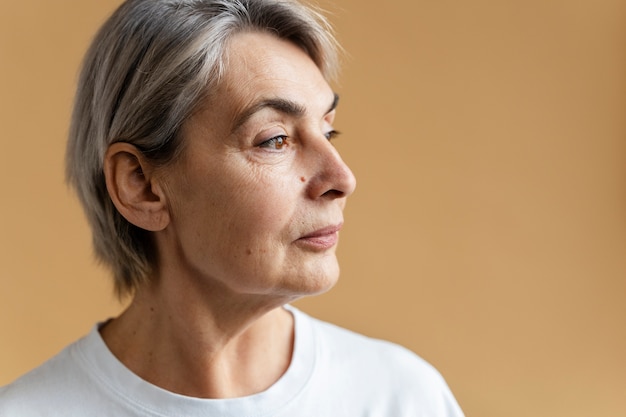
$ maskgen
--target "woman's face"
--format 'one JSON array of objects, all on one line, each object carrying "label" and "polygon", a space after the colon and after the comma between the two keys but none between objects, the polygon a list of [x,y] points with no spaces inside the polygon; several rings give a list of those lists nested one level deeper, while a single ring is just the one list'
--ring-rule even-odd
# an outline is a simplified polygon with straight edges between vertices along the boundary
[{"label": "woman's face", "polygon": [[220,86],[183,127],[184,154],[164,172],[171,222],[157,240],[163,259],[173,265],[176,274],[239,293],[276,295],[294,297],[325,291],[336,282],[339,272],[335,252],[346,199],[355,189],[355,178],[329,140],[333,135],[336,97],[317,67],[301,49],[271,35],[256,32],[237,34],[229,45],[225,76]]}]

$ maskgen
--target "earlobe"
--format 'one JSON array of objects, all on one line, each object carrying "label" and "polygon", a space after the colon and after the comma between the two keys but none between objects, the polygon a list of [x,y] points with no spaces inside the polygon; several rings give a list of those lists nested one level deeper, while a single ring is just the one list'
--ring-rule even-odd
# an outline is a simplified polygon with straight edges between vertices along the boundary
[{"label": "earlobe", "polygon": [[153,174],[154,170],[139,150],[131,144],[118,142],[110,145],[105,155],[104,168],[107,189],[116,208],[125,219],[136,226],[146,230],[153,231],[163,230],[169,222],[169,214],[163,189]]}]

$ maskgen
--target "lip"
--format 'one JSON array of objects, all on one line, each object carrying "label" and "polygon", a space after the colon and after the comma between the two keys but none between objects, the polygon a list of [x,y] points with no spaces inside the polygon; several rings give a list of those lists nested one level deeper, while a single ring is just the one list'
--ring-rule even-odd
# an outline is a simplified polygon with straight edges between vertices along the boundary
[{"label": "lip", "polygon": [[339,238],[338,233],[341,230],[343,223],[324,227],[301,237],[295,241],[315,250],[326,250],[334,247],[337,243]]}]

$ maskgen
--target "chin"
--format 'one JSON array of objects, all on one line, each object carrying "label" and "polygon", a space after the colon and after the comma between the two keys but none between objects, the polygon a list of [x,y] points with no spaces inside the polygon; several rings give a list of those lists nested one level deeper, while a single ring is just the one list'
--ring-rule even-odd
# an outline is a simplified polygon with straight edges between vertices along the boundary
[{"label": "chin", "polygon": [[318,295],[326,292],[333,288],[339,279],[339,267],[336,263],[332,266],[321,267],[316,271],[312,272],[308,276],[304,276],[298,283],[299,288],[297,290],[300,294],[300,296],[307,296]]}]

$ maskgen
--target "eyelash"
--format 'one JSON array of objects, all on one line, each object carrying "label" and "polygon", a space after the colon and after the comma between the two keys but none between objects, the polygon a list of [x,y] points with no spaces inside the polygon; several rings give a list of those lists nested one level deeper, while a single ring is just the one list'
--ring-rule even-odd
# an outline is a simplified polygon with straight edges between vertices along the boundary
[{"label": "eyelash", "polygon": [[287,135],[279,135],[274,137],[273,137],[259,144],[259,147],[264,148],[271,148],[274,144],[273,148],[277,150],[279,150],[283,148],[286,144],[288,137]]},{"label": "eyelash", "polygon": [[326,139],[330,141],[334,139],[340,135],[340,132],[336,130],[332,130],[323,135],[327,138]]},{"label": "eyelash", "polygon": [[[273,146],[274,149],[279,150],[283,148],[287,143],[288,135],[278,135],[267,140],[261,143],[258,147],[264,148],[268,148]],[[332,130],[324,134],[324,135],[328,141],[335,139],[341,132],[334,130]]]}]

